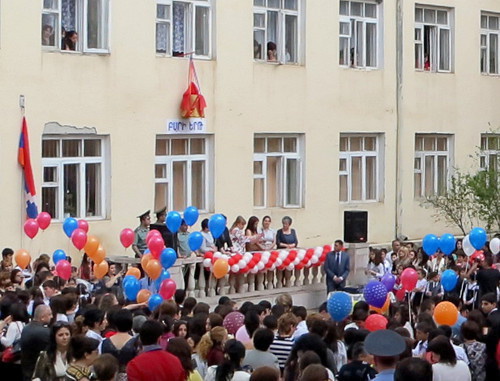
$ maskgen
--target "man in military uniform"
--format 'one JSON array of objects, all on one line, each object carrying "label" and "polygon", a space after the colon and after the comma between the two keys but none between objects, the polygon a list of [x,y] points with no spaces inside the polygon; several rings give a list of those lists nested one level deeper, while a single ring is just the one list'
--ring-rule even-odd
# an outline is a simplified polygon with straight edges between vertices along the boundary
[{"label": "man in military uniform", "polygon": [[140,220],[140,224],[135,230],[135,239],[132,247],[135,253],[135,258],[141,258],[144,252],[147,248],[146,238],[149,231],[150,223],[150,209],[144,213],[138,216]]},{"label": "man in military uniform", "polygon": [[177,251],[177,238],[175,233],[172,233],[166,225],[165,220],[166,222],[166,207],[163,208],[155,212],[157,219],[155,223],[150,225],[150,230],[158,230],[161,234],[164,241],[165,247],[173,249]]}]

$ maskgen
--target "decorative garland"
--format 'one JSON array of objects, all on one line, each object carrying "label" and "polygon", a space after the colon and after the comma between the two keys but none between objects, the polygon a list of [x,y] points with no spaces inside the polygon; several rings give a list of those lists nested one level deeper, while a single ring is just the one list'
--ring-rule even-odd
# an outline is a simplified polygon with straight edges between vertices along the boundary
[{"label": "decorative garland", "polygon": [[315,248],[304,249],[278,250],[255,252],[236,253],[229,255],[218,252],[207,252],[204,256],[203,264],[206,269],[213,272],[215,263],[220,259],[228,265],[228,272],[235,274],[243,274],[247,273],[256,274],[260,272],[279,270],[300,270],[304,268],[319,267],[325,262],[327,255],[332,249],[331,245],[324,245],[323,247],[319,246]]}]

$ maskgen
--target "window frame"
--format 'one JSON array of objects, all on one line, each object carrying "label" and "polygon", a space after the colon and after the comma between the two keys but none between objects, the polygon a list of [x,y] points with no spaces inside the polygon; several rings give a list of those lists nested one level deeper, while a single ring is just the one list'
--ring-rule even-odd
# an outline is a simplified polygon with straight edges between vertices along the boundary
[{"label": "window frame", "polygon": [[[488,133],[482,133],[480,137],[480,170],[489,170],[490,168],[492,157],[496,157],[496,162],[494,170],[500,171],[500,133]],[[492,138],[496,140],[497,148],[490,149],[488,140]]]},{"label": "window frame", "polygon": [[[304,207],[304,180],[305,168],[304,164],[305,140],[305,133],[289,134],[256,133],[253,138],[254,150],[252,164],[253,168],[255,162],[262,162],[262,174],[256,174],[252,168],[253,183],[253,188],[257,179],[263,179],[263,205],[256,205],[255,192],[253,190],[253,205],[254,209],[282,208],[285,209],[298,209]],[[298,164],[299,175],[298,184],[299,189],[297,194],[299,199],[298,204],[287,203],[288,195],[286,177],[288,160],[296,160]],[[277,184],[276,206],[268,206],[268,195],[267,162],[270,157],[279,158],[279,170]],[[268,143],[268,139],[275,139],[277,138],[281,139],[281,152],[267,152]],[[284,152],[284,139],[291,138],[296,139],[296,152]],[[255,152],[255,139],[265,139],[264,152]]]},{"label": "window frame", "polygon": [[[383,4],[374,0],[344,0],[339,3],[339,66],[345,68],[352,68],[370,70],[374,70],[382,68],[383,48]],[[354,61],[356,61],[357,49],[351,46],[351,41],[357,39],[352,36],[352,28],[353,22],[355,26],[360,22],[362,25],[362,49],[363,57],[361,66],[350,62],[350,55],[346,59],[342,60],[341,56],[342,48],[341,39],[347,39],[348,52],[354,48]],[[376,34],[375,45],[375,58],[376,62],[374,66],[367,66],[367,38],[366,34],[367,28],[367,24],[375,25]],[[363,16],[355,15],[351,15],[351,3],[363,3]],[[376,18],[368,17],[364,13],[366,8],[366,4],[374,5],[376,12]],[[349,24],[349,34],[342,34],[341,24]],[[347,3],[347,7],[349,15],[341,14],[342,3]],[[357,26],[354,31],[357,33]]]},{"label": "window frame", "polygon": [[[339,160],[338,164],[339,184],[339,201],[341,204],[364,203],[373,203],[380,202],[383,198],[383,178],[384,140],[385,137],[383,133],[340,133],[339,138]],[[361,179],[361,200],[353,200],[352,195],[353,191],[351,170],[352,166],[352,159],[356,157],[362,158]],[[370,157],[374,157],[376,161],[375,170],[376,168],[375,181],[375,199],[367,199],[366,168],[366,159]],[[350,138],[363,138],[363,149],[359,151],[349,151]],[[340,189],[340,176],[347,176],[347,200],[341,200]],[[364,151],[364,138],[375,138],[375,151]],[[346,138],[348,146],[346,151],[341,151],[340,143],[342,138]],[[341,160],[346,160],[346,166],[344,171],[340,169]]]},{"label": "window frame", "polygon": [[[431,6],[433,5],[415,4],[414,11],[415,11],[414,20],[414,57],[415,63],[414,67],[416,71],[421,72],[444,73],[453,73],[454,69],[454,8]],[[448,65],[449,69],[445,69],[441,68],[441,45],[440,36],[443,31],[448,31],[448,43],[449,47],[448,56]],[[433,36],[429,48],[432,54],[430,58],[430,66],[429,70],[425,70],[425,27],[433,28]],[[438,23],[437,18],[437,12],[446,12],[447,16],[447,24]],[[436,18],[434,22],[425,21],[425,14],[426,10],[435,12]],[[421,46],[421,52],[420,57],[416,57],[416,50],[417,46]],[[420,21],[417,20],[417,10],[421,10],[422,20]],[[421,39],[417,40],[416,35],[419,30]]]},{"label": "window frame", "polygon": [[[158,57],[178,57],[183,58],[192,55],[194,59],[211,60],[213,56],[214,43],[213,39],[214,11],[214,4],[213,0],[156,0],[155,13],[155,52]],[[189,41],[188,45],[185,48],[186,52],[181,55],[174,55],[173,52],[174,28],[174,3],[183,3],[187,5],[189,14],[189,19],[187,25],[187,34],[185,31],[185,39]],[[208,55],[202,55],[196,54],[196,13],[198,8],[207,8],[209,12],[208,29],[209,34],[208,39]],[[166,5],[170,7],[169,32],[168,30],[170,50],[166,52],[159,52],[156,48],[157,44],[156,27],[159,23],[167,23],[167,20],[163,19],[158,19],[157,14],[158,5]]]},{"label": "window frame", "polygon": [[[103,30],[103,35],[100,37],[103,41],[105,48],[88,48],[88,12],[89,8],[88,4],[90,0],[75,0],[75,21],[76,31],[79,37],[75,51],[63,50],[61,45],[62,35],[61,37],[62,21],[62,0],[57,0],[57,8],[44,8],[44,4],[42,0],[42,16],[49,14],[57,14],[58,24],[54,31],[55,46],[49,46],[41,44],[43,50],[53,52],[57,51],[70,54],[86,53],[91,54],[109,54],[110,50],[110,0],[101,0],[101,20],[105,27]],[[42,26],[43,29],[43,21]]]},{"label": "window frame", "polygon": [[[213,177],[214,179],[213,164],[214,157],[213,150],[213,135],[208,134],[176,135],[157,134],[155,138],[155,146],[158,140],[167,140],[170,148],[171,146],[171,140],[177,140],[188,139],[188,149],[187,153],[182,155],[173,155],[169,147],[168,155],[158,155],[155,151],[154,170],[154,182],[155,186],[154,197],[156,203],[156,184],[167,184],[168,195],[166,205],[168,210],[175,210],[174,205],[174,190],[173,167],[174,163],[182,162],[186,162],[186,195],[186,204],[184,208],[191,205],[197,206],[201,213],[208,213],[213,211]],[[204,202],[205,204],[203,208],[198,205],[193,205],[192,177],[192,162],[205,161],[205,167],[204,172],[205,182],[203,189],[204,193]],[[204,146],[205,154],[190,154],[191,139],[205,139]],[[156,173],[156,165],[165,165],[165,177],[157,178]]]},{"label": "window frame", "polygon": [[[255,0],[253,3],[252,17],[254,18],[255,14],[260,14],[264,16],[264,27],[256,27],[253,23],[252,28],[252,39],[255,39],[254,34],[256,30],[260,30],[264,31],[264,46],[261,47],[263,51],[263,59],[257,58],[253,56],[254,62],[274,64],[297,65],[302,65],[304,61],[303,55],[304,50],[303,43],[305,39],[303,35],[304,13],[305,7],[302,0],[297,0],[297,10],[294,10],[285,8],[285,0],[279,0],[280,4],[279,8],[271,7],[267,4],[267,0],[262,0],[266,5],[255,5]],[[296,61],[286,61],[286,16],[295,16],[297,20],[297,28]],[[268,11],[277,12],[278,18],[277,42],[277,61],[271,61],[267,59],[267,43],[271,40],[268,37]]]},{"label": "window frame", "polygon": [[[482,11],[480,17],[481,17],[480,28],[480,70],[481,74],[486,75],[496,76],[500,75],[500,63],[499,61],[500,55],[499,51],[500,47],[500,13]],[[496,72],[492,72],[491,67],[491,61],[490,57],[491,53],[491,37],[492,35],[496,36],[497,40],[496,55]],[[498,28],[496,29],[490,28],[490,18],[497,18],[497,22]],[[486,55],[485,65],[485,70],[483,70],[483,50]],[[487,17],[486,21],[487,27],[483,27],[483,17]],[[486,39],[486,44],[483,46],[482,39],[483,35]]]},{"label": "window frame", "polygon": [[[416,133],[414,141],[414,175],[413,177],[414,199],[420,199],[431,196],[439,196],[439,157],[446,156],[446,181],[445,190],[448,190],[450,185],[452,175],[454,158],[454,135],[445,133]],[[433,170],[433,190],[431,194],[426,195],[426,172],[425,159],[428,157],[434,157]],[[447,146],[447,151],[441,151],[437,149],[439,138],[446,138]],[[425,150],[425,139],[435,139],[433,150]],[[416,174],[420,175],[420,190],[418,196],[416,193]],[[422,148],[420,151],[417,146],[417,139],[422,138]],[[418,169],[416,165],[418,160],[420,164]]]},{"label": "window frame", "polygon": [[[79,164],[79,194],[80,200],[85,200],[86,195],[85,168],[87,164],[101,164],[100,187],[100,211],[93,216],[86,216],[85,205],[85,201],[80,201],[78,215],[72,217],[90,220],[103,220],[108,219],[109,213],[109,196],[110,192],[109,187],[110,170],[109,149],[109,136],[105,135],[77,134],[62,135],[44,134],[42,137],[42,146],[44,141],[58,141],[59,153],[58,157],[42,157],[42,188],[57,188],[57,193],[55,209],[56,213],[52,217],[57,221],[62,221],[66,218],[64,210],[64,166]],[[62,141],[75,140],[81,141],[81,156],[75,157],[62,157]],[[99,140],[101,156],[84,156],[84,148],[85,140]],[[45,168],[56,168],[57,177],[57,181],[53,182],[45,182],[43,173]]]}]

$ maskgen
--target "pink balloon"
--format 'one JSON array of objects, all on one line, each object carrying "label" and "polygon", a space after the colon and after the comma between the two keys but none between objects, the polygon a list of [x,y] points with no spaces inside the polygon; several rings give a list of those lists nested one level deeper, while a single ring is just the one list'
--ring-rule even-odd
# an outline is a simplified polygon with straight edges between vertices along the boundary
[{"label": "pink balloon", "polygon": [[135,234],[133,230],[129,228],[126,228],[121,231],[120,236],[120,241],[122,245],[126,248],[127,248],[132,245],[135,239]]},{"label": "pink balloon", "polygon": [[164,280],[163,280],[160,286],[159,291],[160,297],[161,295],[163,299],[167,300],[171,299],[174,295],[176,291],[176,285],[175,281],[169,278]]},{"label": "pink balloon", "polygon": [[88,233],[89,229],[89,225],[87,221],[83,219],[79,219],[81,220],[78,220],[78,228],[83,230],[84,232]]},{"label": "pink balloon", "polygon": [[37,235],[39,229],[39,225],[37,221],[34,219],[28,219],[24,224],[24,231],[27,236],[32,239]]},{"label": "pink balloon", "polygon": [[153,237],[149,240],[148,245],[148,247],[153,256],[157,259],[160,255],[164,247],[164,242],[162,238],[160,237]]},{"label": "pink balloon", "polygon": [[65,280],[69,280],[71,276],[71,264],[66,260],[59,260],[56,265],[56,267],[57,275],[61,278]]},{"label": "pink balloon", "polygon": [[44,230],[48,228],[51,222],[51,216],[49,213],[45,212],[41,212],[37,217],[36,221],[37,221],[40,228],[40,229]]},{"label": "pink balloon", "polygon": [[78,250],[82,250],[84,247],[87,241],[87,233],[83,230],[79,228],[76,228],[71,235],[71,239],[73,244]]},{"label": "pink balloon", "polygon": [[150,239],[154,238],[155,237],[161,237],[161,233],[157,230],[150,230],[147,235],[146,238],[146,242],[149,243]]},{"label": "pink balloon", "polygon": [[416,286],[418,279],[418,274],[416,270],[412,268],[407,268],[402,272],[401,277],[401,283],[403,287],[404,290],[408,291],[412,291]]}]

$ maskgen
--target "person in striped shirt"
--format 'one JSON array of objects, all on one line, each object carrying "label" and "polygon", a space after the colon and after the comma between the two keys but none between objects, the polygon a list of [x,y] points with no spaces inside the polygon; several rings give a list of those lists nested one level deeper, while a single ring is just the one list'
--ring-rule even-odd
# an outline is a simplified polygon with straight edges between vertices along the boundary
[{"label": "person in striped shirt", "polygon": [[294,343],[293,334],[295,331],[297,324],[298,324],[296,316],[292,313],[284,313],[278,320],[278,333],[275,337],[269,349],[269,351],[275,355],[278,359],[279,366],[281,371],[283,372],[286,361],[292,349]]}]

